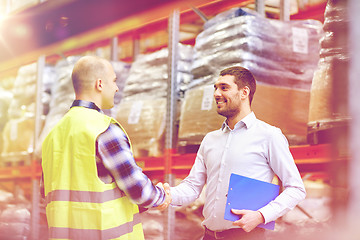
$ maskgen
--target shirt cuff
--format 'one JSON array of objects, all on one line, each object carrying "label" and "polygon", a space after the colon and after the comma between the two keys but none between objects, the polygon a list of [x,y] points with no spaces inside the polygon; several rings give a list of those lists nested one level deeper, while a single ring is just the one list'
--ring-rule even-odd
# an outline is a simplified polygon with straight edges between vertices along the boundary
[{"label": "shirt cuff", "polygon": [[179,198],[178,199],[178,194],[176,194],[176,190],[172,187],[170,188],[170,192],[172,199],[172,200],[170,204],[170,205],[175,206],[182,206],[182,205]]},{"label": "shirt cuff", "polygon": [[155,186],[155,188],[156,188],[159,195],[158,199],[153,206],[153,207],[157,207],[163,203],[164,203],[166,196],[166,194],[164,190],[160,187]]},{"label": "shirt cuff", "polygon": [[264,207],[259,209],[258,211],[263,215],[265,221],[264,224],[266,224],[272,221],[275,221],[277,217],[273,215],[274,210],[270,208],[272,207],[270,206],[266,205],[268,206],[264,206]]}]

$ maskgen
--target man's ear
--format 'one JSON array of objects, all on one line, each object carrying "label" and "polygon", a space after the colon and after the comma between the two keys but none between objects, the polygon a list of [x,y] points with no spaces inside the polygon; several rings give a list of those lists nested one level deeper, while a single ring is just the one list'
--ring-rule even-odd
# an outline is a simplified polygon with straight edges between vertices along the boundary
[{"label": "man's ear", "polygon": [[242,88],[241,94],[241,98],[244,99],[248,97],[250,93],[250,90],[248,86],[246,86]]},{"label": "man's ear", "polygon": [[95,87],[97,89],[95,90],[102,91],[103,87],[103,83],[102,79],[97,79],[95,83]]}]

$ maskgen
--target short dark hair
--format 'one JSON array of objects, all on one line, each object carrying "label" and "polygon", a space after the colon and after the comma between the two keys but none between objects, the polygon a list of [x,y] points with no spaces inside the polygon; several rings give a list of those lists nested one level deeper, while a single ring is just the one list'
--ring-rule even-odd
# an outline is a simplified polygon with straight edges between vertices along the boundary
[{"label": "short dark hair", "polygon": [[252,73],[247,69],[243,67],[238,66],[235,66],[224,69],[220,72],[220,76],[230,75],[235,77],[235,84],[237,84],[238,88],[239,89],[240,89],[246,86],[249,87],[250,91],[249,96],[250,106],[252,101],[254,94],[256,90],[256,81]]}]

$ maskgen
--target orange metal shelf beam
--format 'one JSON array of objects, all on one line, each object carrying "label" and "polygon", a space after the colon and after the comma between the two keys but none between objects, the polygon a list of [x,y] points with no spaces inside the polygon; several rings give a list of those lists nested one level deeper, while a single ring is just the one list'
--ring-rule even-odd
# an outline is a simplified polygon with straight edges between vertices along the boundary
[{"label": "orange metal shelf beam", "polygon": [[[321,144],[317,145],[307,145],[291,146],[290,150],[294,158],[296,164],[301,174],[312,172],[327,172],[331,164],[335,161],[346,161],[346,158],[335,158],[332,156],[337,156],[337,154],[332,152],[333,150],[330,144]],[[186,177],[190,170],[194,162],[196,157],[196,153],[190,153],[186,154],[172,154],[172,171],[176,176],[181,178]],[[151,157],[150,158],[145,157],[141,158],[137,158],[136,160],[147,174],[158,179],[162,179],[164,171],[164,158],[162,157],[155,158]]]},{"label": "orange metal shelf beam", "polygon": [[306,8],[304,9],[299,9],[299,12],[290,16],[291,21],[292,20],[307,19],[313,19],[318,20],[322,22],[324,22],[324,14],[327,3],[327,1],[324,1],[324,2],[310,6],[306,6]]},{"label": "orange metal shelf beam", "polygon": [[[347,158],[333,158],[338,155],[333,152],[333,147],[329,144],[321,144],[317,145],[309,145],[291,146],[290,150],[295,160],[295,162],[301,174],[312,172],[326,172],[329,168],[331,164],[347,160]],[[32,179],[41,177],[42,170],[39,161],[33,161],[30,166],[6,167],[0,169],[0,181],[4,180],[27,179],[25,178]],[[137,163],[150,178],[162,180],[164,175],[165,167],[164,169],[165,156],[161,156],[159,157],[146,157],[136,158]],[[186,154],[171,154],[172,164],[172,171],[177,177],[182,178],[187,176],[196,158],[196,153],[190,153]]]}]

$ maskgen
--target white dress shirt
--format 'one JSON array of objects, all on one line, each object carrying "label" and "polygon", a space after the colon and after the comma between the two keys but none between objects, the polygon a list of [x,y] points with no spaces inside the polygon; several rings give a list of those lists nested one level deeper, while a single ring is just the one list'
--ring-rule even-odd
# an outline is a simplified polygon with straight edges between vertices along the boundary
[{"label": "white dress shirt", "polygon": [[224,220],[224,214],[230,175],[233,173],[263,181],[272,182],[275,173],[283,183],[284,190],[277,198],[259,210],[264,217],[266,223],[275,220],[296,206],[299,202],[305,198],[306,194],[303,183],[293,158],[289,150],[289,146],[287,141],[280,129],[270,125],[256,118],[254,113],[252,112],[235,125],[232,131],[224,121],[221,129],[208,133],[204,138],[201,144],[196,157],[195,162],[188,176],[177,186],[171,188],[172,202],[171,204],[176,206],[189,204],[198,198],[205,184],[206,184],[205,201],[203,212],[205,218],[202,224],[211,230],[218,231],[234,228],[231,221]]}]

